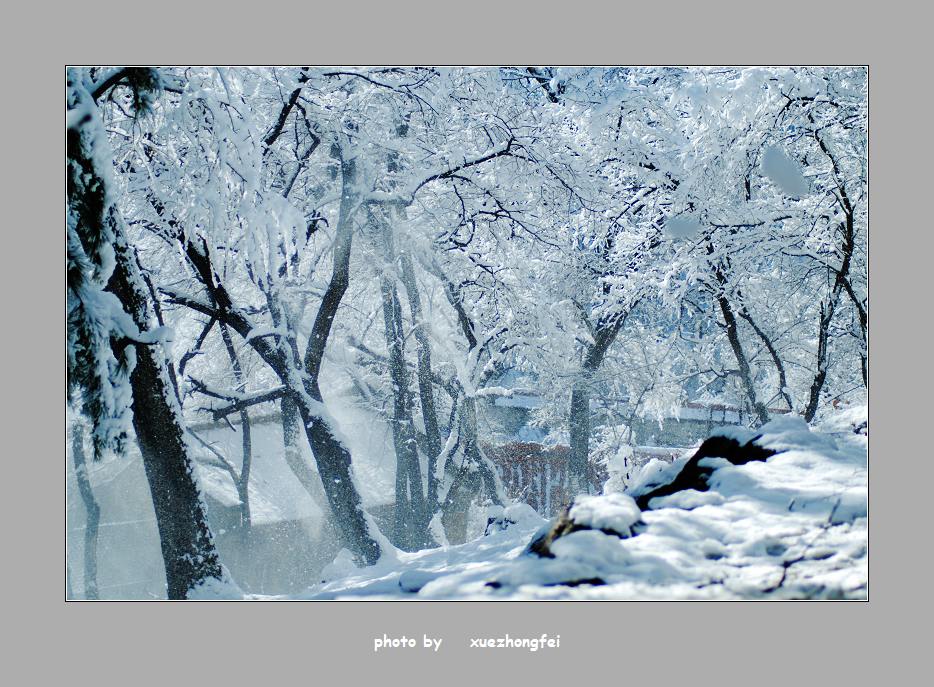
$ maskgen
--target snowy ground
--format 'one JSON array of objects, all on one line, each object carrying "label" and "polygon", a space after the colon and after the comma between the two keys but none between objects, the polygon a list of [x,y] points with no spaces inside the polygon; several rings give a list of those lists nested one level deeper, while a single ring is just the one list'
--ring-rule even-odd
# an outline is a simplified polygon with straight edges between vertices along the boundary
[{"label": "snowy ground", "polygon": [[[411,553],[391,551],[375,566],[357,570],[344,554],[323,572],[324,580],[293,599],[379,598],[442,599],[644,599],[862,598],[868,596],[867,437],[852,430],[867,417],[865,407],[839,414],[819,431],[811,431],[800,418],[780,418],[764,426],[759,444],[782,452],[766,460],[735,466],[715,457],[709,492],[689,490],[651,501],[652,509],[639,513],[629,495],[613,494],[590,498],[571,514],[576,521],[629,534],[625,539],[596,529],[577,531],[552,543],[553,558],[540,558],[525,551],[529,541],[548,523],[525,505],[511,506],[504,515],[515,523],[462,545]],[[661,474],[677,469],[687,456],[670,466],[653,461],[629,491],[637,496],[639,483],[658,482]],[[203,590],[206,597],[237,595],[229,589]]]}]

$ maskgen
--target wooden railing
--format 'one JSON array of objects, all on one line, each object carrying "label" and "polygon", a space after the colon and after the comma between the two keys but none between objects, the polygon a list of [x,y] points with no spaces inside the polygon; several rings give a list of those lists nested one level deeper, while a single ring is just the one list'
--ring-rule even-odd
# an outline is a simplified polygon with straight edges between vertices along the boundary
[{"label": "wooden railing", "polygon": [[[496,467],[509,497],[528,504],[544,517],[554,517],[575,495],[570,493],[568,467],[570,448],[564,444],[546,447],[536,443],[515,442],[496,446],[484,445],[484,451]],[[670,462],[689,449],[661,447],[635,447],[631,461],[633,471],[655,458]],[[601,493],[608,476],[605,466],[596,460],[591,462],[592,482],[590,486],[591,493]]]}]

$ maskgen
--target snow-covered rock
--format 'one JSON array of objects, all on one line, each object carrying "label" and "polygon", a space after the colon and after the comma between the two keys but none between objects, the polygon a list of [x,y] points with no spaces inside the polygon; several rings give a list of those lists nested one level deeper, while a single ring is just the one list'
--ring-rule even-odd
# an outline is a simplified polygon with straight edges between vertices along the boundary
[{"label": "snow-covered rock", "polygon": [[640,511],[632,497],[624,494],[612,494],[603,496],[577,496],[570,506],[547,527],[541,529],[529,544],[528,553],[542,557],[555,558],[554,547],[558,541],[580,531],[587,530],[595,530],[612,537],[625,538],[633,535],[633,528],[640,520]]},{"label": "snow-covered rock", "polygon": [[[639,475],[629,493],[641,509],[651,508],[653,500],[688,490],[699,492],[707,491],[710,477],[716,469],[728,465],[742,465],[752,461],[761,461],[775,454],[779,448],[766,447],[759,443],[760,436],[744,428],[719,428],[689,457],[683,457],[666,467],[653,469],[648,477]],[[798,425],[794,425],[789,431],[799,431]]]},{"label": "snow-covered rock", "polygon": [[[722,429],[703,456],[687,456],[665,470],[656,469],[642,481],[642,495],[649,495],[650,505],[640,510],[632,493],[578,498],[562,516],[550,523],[521,508],[505,509],[498,516],[517,521],[464,544],[411,553],[400,552],[394,561],[354,570],[308,590],[301,598],[374,598],[535,599],[866,598],[868,593],[867,482],[866,437],[849,430],[833,436],[812,430],[799,418],[785,417],[767,424],[755,433]],[[705,483],[663,494],[692,460]],[[536,553],[531,544],[551,533],[544,549]]]},{"label": "snow-covered rock", "polygon": [[491,506],[487,511],[488,518],[485,533],[487,535],[507,529],[511,526],[519,524],[540,524],[542,518],[531,506],[525,503],[516,503],[505,507],[499,506]]}]

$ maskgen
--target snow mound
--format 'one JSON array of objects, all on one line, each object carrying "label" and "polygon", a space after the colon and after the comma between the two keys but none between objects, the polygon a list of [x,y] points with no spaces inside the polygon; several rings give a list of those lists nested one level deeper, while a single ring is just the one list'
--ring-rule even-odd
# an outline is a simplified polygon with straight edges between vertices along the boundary
[{"label": "snow mound", "polygon": [[[748,445],[779,452],[736,464],[715,454],[704,457],[707,490],[686,489],[652,499],[651,507],[639,512],[632,493],[579,497],[565,514],[561,534],[548,540],[547,555],[536,555],[530,544],[559,526],[561,518],[549,523],[523,508],[505,509],[498,515],[518,522],[467,543],[412,553],[400,552],[396,560],[354,570],[308,590],[301,598],[536,599],[673,599],[868,598],[867,475],[866,438],[852,432],[832,436],[812,430],[799,418],[783,417],[766,424],[756,434],[721,432]],[[642,485],[665,482],[659,477],[678,473],[678,465],[648,469]],[[682,469],[692,456],[677,460]]]},{"label": "snow mound", "polygon": [[851,435],[856,434],[868,438],[868,405],[864,403],[836,409],[824,415],[820,424],[820,431],[834,435]]},{"label": "snow mound", "polygon": [[208,577],[188,592],[187,596],[188,600],[208,601],[237,600],[241,600],[249,598],[230,577],[228,573],[225,571],[223,580],[215,577]]},{"label": "snow mound", "polygon": [[527,525],[531,523],[538,527],[542,520],[541,516],[530,506],[524,503],[517,503],[506,506],[491,506],[487,508],[487,522],[484,534],[489,535],[505,530],[512,526],[522,524]]},{"label": "snow mound", "polygon": [[679,508],[687,510],[692,510],[701,506],[710,505],[720,505],[724,502],[724,498],[718,493],[709,491],[703,492],[692,489],[687,489],[668,496],[659,497],[653,501],[656,507],[669,508]]},{"label": "snow mound", "polygon": [[811,449],[817,451],[834,451],[837,447],[832,437],[822,433],[812,432],[804,419],[799,416],[783,416],[772,420],[760,428],[760,437],[754,441],[759,445],[777,451],[785,451],[791,449]]},{"label": "snow mound", "polygon": [[741,444],[745,444],[755,439],[759,436],[756,432],[746,427],[735,425],[724,425],[713,429],[710,434],[710,437],[722,437],[732,439]]},{"label": "snow mound", "polygon": [[403,592],[412,593],[416,593],[422,589],[426,584],[439,577],[442,573],[437,571],[421,570],[416,569],[414,570],[405,570],[399,577],[399,587]]},{"label": "snow mound", "polygon": [[589,529],[602,530],[608,530],[619,533],[628,533],[633,525],[640,520],[640,511],[632,497],[624,494],[617,493],[604,496],[582,496],[576,498],[569,512],[570,518],[576,523]]},{"label": "snow mound", "polygon": [[323,568],[321,572],[322,583],[345,577],[357,571],[357,566],[354,560],[353,552],[345,548],[341,549],[333,561]]},{"label": "snow mound", "polygon": [[634,475],[626,492],[633,498],[649,493],[660,486],[671,483],[681,471],[692,455],[688,453],[671,462],[657,458],[653,458],[647,463]]}]

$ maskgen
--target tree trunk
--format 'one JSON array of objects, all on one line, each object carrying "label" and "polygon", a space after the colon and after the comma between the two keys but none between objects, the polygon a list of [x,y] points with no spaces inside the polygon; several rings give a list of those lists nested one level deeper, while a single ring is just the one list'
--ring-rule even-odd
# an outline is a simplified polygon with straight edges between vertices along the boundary
[{"label": "tree trunk", "polygon": [[476,471],[479,475],[481,480],[481,486],[487,498],[492,504],[501,506],[505,504],[506,499],[505,490],[493,464],[485,455],[480,444],[477,429],[477,418],[476,403],[474,398],[465,396],[462,402],[461,415],[463,430],[464,451],[472,471]]},{"label": "tree trunk", "polygon": [[[223,573],[206,519],[200,493],[193,477],[193,466],[189,455],[178,408],[171,403],[172,393],[162,361],[153,345],[137,345],[136,350],[136,365],[130,377],[133,394],[133,423],[153,499],[166,572],[168,599],[183,599],[197,585],[209,578],[223,579]],[[136,286],[128,247],[123,243],[116,247],[116,264],[109,287],[118,297],[133,317],[141,332],[146,332],[148,323],[145,314],[145,298]]]},{"label": "tree trunk", "polygon": [[305,490],[322,510],[326,518],[331,519],[328,502],[320,477],[304,458],[298,443],[300,435],[301,425],[298,408],[292,396],[286,395],[280,401],[282,421],[285,460],[291,471]]},{"label": "tree trunk", "polygon": [[[249,483],[251,468],[252,456],[250,416],[247,407],[239,410],[242,444],[242,462],[239,476],[236,485],[240,502],[241,518],[241,531],[245,540],[248,544],[251,525],[251,515],[249,497]],[[236,390],[241,393],[245,392],[246,387],[239,358],[234,347],[227,325],[222,322],[220,328],[222,339],[234,372],[235,380],[237,385]]]},{"label": "tree trunk", "polygon": [[[457,473],[446,495],[441,520],[446,538],[450,544],[455,545],[465,543],[467,539],[467,528],[469,516],[469,508],[475,494],[479,493],[481,486],[479,473],[469,470],[469,465],[464,465]],[[467,463],[466,456],[463,462]]]},{"label": "tree trunk", "polygon": [[[329,425],[318,382],[323,356],[338,307],[349,284],[349,266],[353,232],[352,219],[358,200],[353,192],[356,177],[354,161],[341,159],[339,147],[335,145],[331,153],[339,160],[342,172],[343,188],[333,250],[333,273],[318,309],[303,361],[304,370],[299,369],[291,342],[283,342],[278,336],[276,345],[269,344],[264,338],[248,338],[253,326],[236,309],[229,294],[223,285],[215,283],[214,271],[207,248],[202,249],[179,232],[177,237],[214,303],[212,307],[181,297],[174,300],[226,323],[245,339],[276,374],[293,399],[318,467],[318,473],[332,515],[340,531],[343,544],[352,551],[360,563],[373,564],[379,559],[380,551],[375,529],[363,510],[358,492],[353,482],[350,454]],[[295,459],[292,464],[297,476],[304,473],[297,454],[287,455]],[[270,302],[271,311],[276,318],[276,303],[273,297]]]},{"label": "tree trunk", "polygon": [[[287,393],[280,401],[280,407],[285,461],[293,474],[309,495],[322,511],[325,527],[331,534],[335,534],[333,519],[321,479],[319,475],[304,458],[299,446],[300,426],[299,411],[293,396]],[[287,311],[281,307],[273,292],[267,291],[266,296],[274,327],[279,329],[284,327],[288,332],[288,351],[282,351],[283,359],[291,359],[295,369],[300,369],[302,364],[297,342],[294,335],[295,329]]]},{"label": "tree trunk", "polygon": [[[336,312],[348,284],[350,251],[352,240],[352,216],[360,202],[355,192],[356,178],[355,161],[343,159],[340,146],[336,141],[331,147],[331,154],[339,163],[342,176],[342,192],[333,253],[333,274],[319,308],[305,354],[303,372],[298,364],[297,347],[293,339],[288,342],[294,351],[286,353],[280,337],[273,347],[260,338],[249,339],[251,325],[234,307],[231,297],[223,285],[215,282],[215,273],[205,241],[193,242],[174,217],[166,219],[212,300],[212,307],[176,296],[176,301],[226,323],[245,339],[278,376],[293,398],[305,429],[305,433],[318,466],[323,489],[346,546],[353,550],[359,561],[374,564],[381,554],[374,526],[370,526],[351,477],[350,454],[336,437],[325,419],[318,379],[324,352]],[[297,456],[292,453],[295,475],[304,474]],[[150,199],[158,214],[163,215],[162,203]]]},{"label": "tree trunk", "polygon": [[418,551],[426,542],[427,524],[419,459],[411,412],[408,372],[405,363],[401,311],[396,290],[389,277],[384,276],[381,281],[384,321],[384,329],[389,356],[389,371],[393,397],[392,431],[396,456],[396,482],[395,533],[401,547]]},{"label": "tree trunk", "polygon": [[[464,442],[464,460],[445,496],[442,505],[442,523],[450,543],[461,543],[466,536],[466,528],[470,502],[485,488],[487,496],[495,505],[503,505],[507,500],[504,487],[491,462],[483,454],[478,441],[477,420],[475,399],[465,394],[460,401],[460,433],[459,440]],[[457,315],[459,325],[468,345],[467,360],[472,357],[479,344],[473,325],[464,307],[460,292],[446,276],[437,261],[431,260],[430,269],[444,286],[446,298]]]},{"label": "tree trunk", "polygon": [[74,467],[79,491],[86,510],[86,523],[84,541],[84,579],[85,599],[100,599],[97,580],[97,550],[100,515],[100,508],[94,496],[88,474],[86,456],[84,450],[84,431],[79,422],[75,421],[72,427],[72,446]]},{"label": "tree trunk", "polygon": [[407,550],[418,550],[428,545],[428,515],[425,503],[418,448],[412,415],[412,403],[408,370],[405,359],[403,316],[393,270],[396,260],[392,226],[387,222],[381,220],[377,213],[371,213],[370,217],[377,231],[382,237],[385,263],[380,285],[384,324],[384,333],[388,354],[388,368],[393,399],[392,431],[396,458],[396,494],[394,535],[400,547]]},{"label": "tree trunk", "polygon": [[722,293],[716,297],[725,321],[728,340],[738,364],[741,380],[751,408],[755,412],[760,425],[768,422],[769,418],[767,409],[757,398],[751,370],[740,340],[737,320],[728,300]]},{"label": "tree trunk", "polygon": [[[375,563],[380,554],[379,545],[362,509],[358,492],[352,482],[349,452],[334,435],[323,416],[324,412],[318,380],[322,358],[332,322],[349,277],[349,261],[350,239],[346,228],[340,229],[340,223],[335,251],[335,272],[322,300],[306,352],[303,371],[296,368],[291,353],[271,344],[264,338],[248,338],[253,326],[236,309],[226,289],[214,281],[214,272],[206,253],[190,242],[183,244],[188,256],[215,303],[212,307],[177,295],[173,300],[226,323],[247,341],[277,375],[293,400],[318,467],[318,473],[328,504],[345,546],[355,553],[359,561],[369,564]],[[294,457],[293,470],[301,482],[306,471],[301,467],[300,455],[287,453],[286,458]]]},{"label": "tree trunk", "polygon": [[503,506],[506,500],[504,489],[492,463],[483,454],[478,441],[475,398],[464,396],[460,403],[460,437],[463,444],[464,455],[461,465],[456,471],[443,503],[441,520],[449,543],[454,544],[464,543],[466,539],[470,505],[477,496],[484,492],[492,504]]},{"label": "tree trunk", "polygon": [[420,404],[426,437],[428,461],[428,494],[426,507],[429,519],[437,510],[438,506],[436,469],[438,457],[442,450],[441,437],[433,393],[432,379],[431,348],[426,325],[422,317],[421,304],[411,256],[402,250],[399,257],[403,284],[407,294],[417,347],[417,376]]},{"label": "tree trunk", "polygon": [[350,453],[337,438],[322,415],[322,397],[318,382],[325,349],[338,307],[349,284],[351,251],[353,234],[352,216],[358,202],[353,190],[356,183],[356,170],[354,160],[344,160],[336,144],[332,149],[332,155],[339,160],[342,174],[342,193],[333,251],[333,267],[332,276],[318,310],[304,358],[305,374],[302,380],[304,395],[297,399],[300,414],[314,455],[318,464],[319,472],[333,515],[341,529],[346,545],[366,564],[374,564],[380,557],[380,547],[363,510],[358,491],[352,481]]},{"label": "tree trunk", "polygon": [[827,373],[827,349],[829,338],[829,328],[833,318],[836,304],[836,297],[834,293],[828,302],[821,304],[821,312],[818,329],[818,347],[816,359],[817,371],[813,380],[804,414],[805,421],[809,423],[813,421],[819,406],[820,396]]},{"label": "tree trunk", "polygon": [[380,558],[380,547],[370,530],[358,492],[353,483],[351,473],[351,456],[344,446],[338,441],[324,420],[318,415],[313,415],[306,404],[299,404],[300,415],[306,430],[306,435],[316,458],[321,479],[331,512],[341,532],[345,545],[369,566],[373,564]]},{"label": "tree trunk", "polygon": [[[841,181],[840,169],[835,157],[819,134],[819,129],[815,129],[813,134],[821,149],[831,162],[838,193],[837,201],[844,215],[844,220],[840,225],[843,242],[841,248],[842,256],[840,268],[834,270],[834,282],[830,296],[826,302],[821,304],[821,313],[818,330],[817,371],[813,380],[803,418],[809,423],[813,421],[819,406],[820,396],[827,375],[829,331],[842,290],[847,290],[857,309],[861,327],[865,337],[868,324],[867,314],[855,294],[849,281],[850,266],[855,250],[855,238],[854,209],[844,184]],[[868,387],[868,373],[865,360],[861,360],[861,371],[865,385]]]},{"label": "tree trunk", "polygon": [[779,395],[783,398],[787,405],[789,410],[793,410],[794,406],[788,391],[786,371],[782,360],[772,341],[755,322],[744,306],[740,306],[739,315],[748,323],[763,342],[769,352],[777,371],[779,378]]},{"label": "tree trunk", "polygon": [[[120,360],[127,346],[135,346],[135,364],[130,375],[132,398],[133,423],[153,499],[166,573],[168,598],[183,599],[194,588],[210,578],[223,579],[224,574],[214,547],[184,436],[184,429],[159,344],[138,344],[123,339],[112,343]],[[106,236],[105,224],[113,235],[114,265],[107,287],[118,299],[141,333],[145,334],[150,328],[147,300],[131,249],[124,234],[123,221],[116,207],[108,202],[106,185],[95,165],[95,158],[99,153],[90,140],[85,140],[79,128],[71,128],[67,135],[68,174],[80,175],[82,179],[69,179],[69,207],[80,215],[79,222],[94,237]],[[73,197],[79,189],[86,189],[81,197]]]},{"label": "tree trunk", "polygon": [[339,523],[335,523],[321,478],[304,458],[298,444],[300,433],[300,419],[297,406],[292,396],[286,395],[280,400],[284,447],[284,456],[287,464],[293,474],[307,493],[321,510],[323,523],[322,532],[322,539],[340,540],[341,536]]},{"label": "tree trunk", "polygon": [[[728,340],[737,362],[742,385],[750,407],[756,415],[760,425],[768,422],[769,416],[766,407],[758,400],[749,363],[742,346],[737,319],[726,295],[728,282],[724,269],[729,269],[728,257],[725,267],[721,261],[715,262],[714,271],[715,285],[709,285],[710,291],[716,299],[724,319]],[[712,240],[708,237],[706,248],[707,254],[712,256],[715,252]]]},{"label": "tree trunk", "polygon": [[[841,293],[845,288],[852,256],[855,249],[852,209],[843,193],[843,207],[846,214],[845,222],[841,226],[844,235],[843,258],[840,269],[835,271],[834,284],[829,298],[822,304],[818,328],[818,347],[816,359],[817,370],[809,392],[809,396],[803,417],[809,423],[813,421],[819,406],[820,396],[827,375],[828,351],[830,328]],[[868,387],[868,375],[864,361],[861,366],[864,382]]]},{"label": "tree trunk", "polygon": [[441,521],[447,538],[450,544],[463,544],[466,540],[470,505],[476,495],[480,493],[482,486],[482,479],[474,457],[476,440],[475,421],[470,417],[476,414],[471,412],[474,400],[463,396],[460,403],[460,435],[464,445],[462,462],[459,468],[455,471],[454,478],[445,496]]},{"label": "tree trunk", "polygon": [[591,430],[590,403],[591,397],[589,379],[582,379],[575,384],[572,390],[569,417],[570,452],[568,469],[569,473],[569,496],[590,492],[591,476],[589,466],[589,441]]},{"label": "tree trunk", "polygon": [[609,349],[628,317],[628,313],[609,322],[598,324],[593,342],[586,351],[579,376],[572,389],[571,402],[569,412],[570,455],[569,460],[569,499],[581,493],[590,493],[593,489],[593,480],[589,460],[589,442],[591,431],[590,402],[592,378],[601,365]]}]

